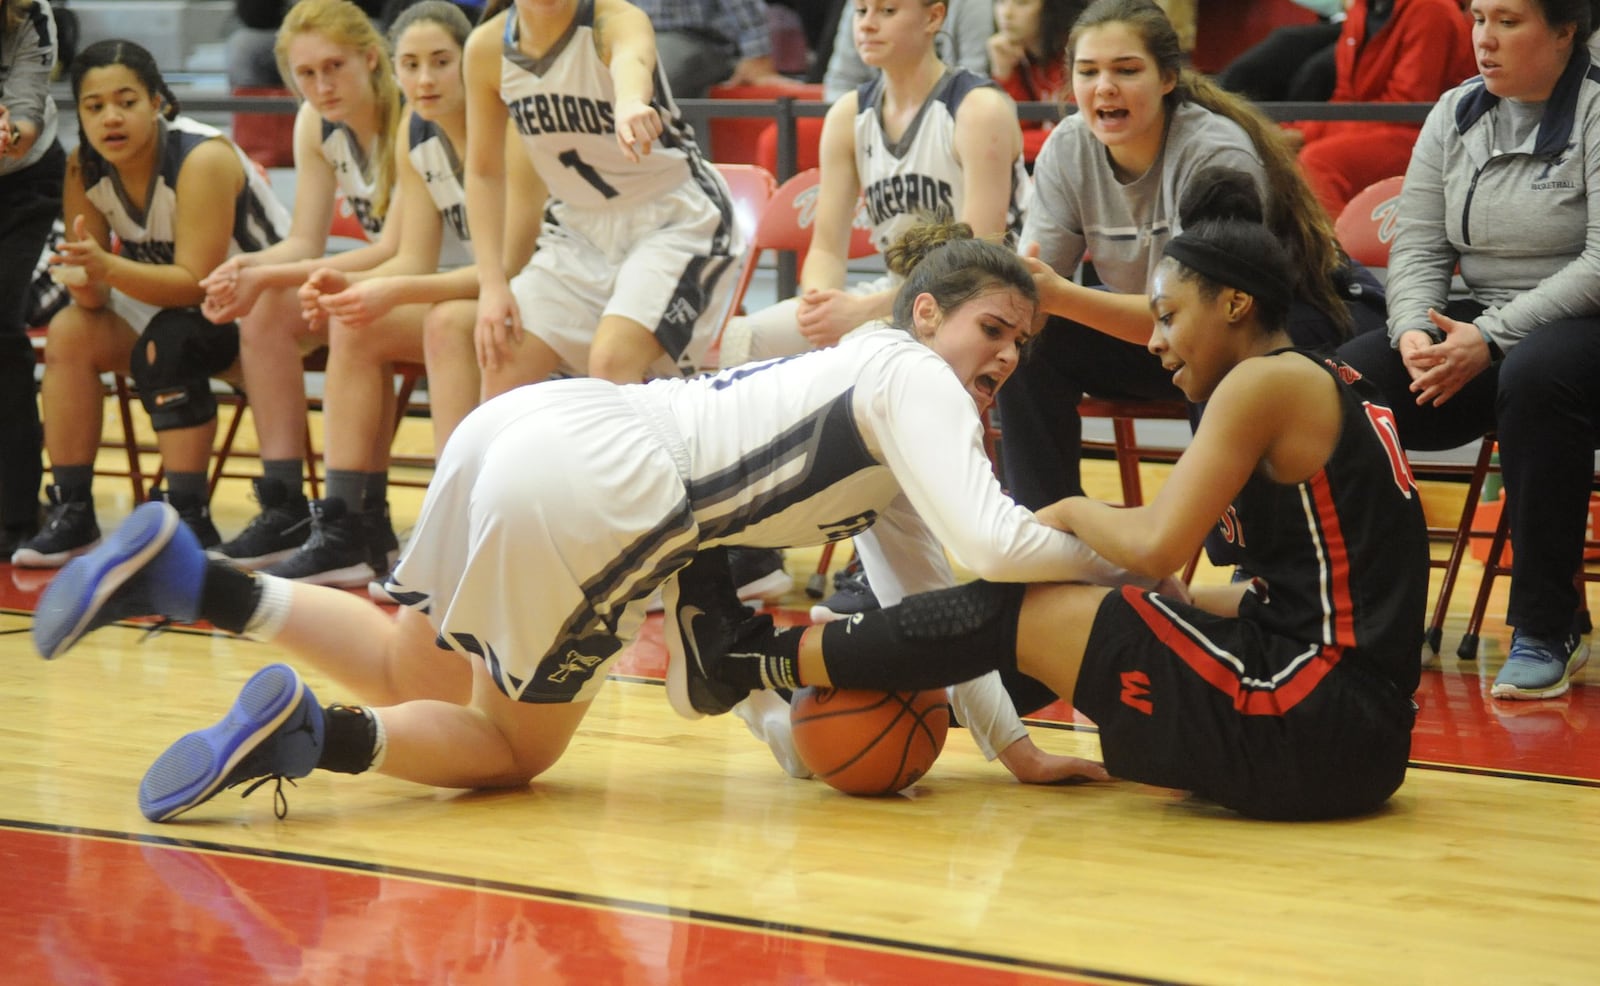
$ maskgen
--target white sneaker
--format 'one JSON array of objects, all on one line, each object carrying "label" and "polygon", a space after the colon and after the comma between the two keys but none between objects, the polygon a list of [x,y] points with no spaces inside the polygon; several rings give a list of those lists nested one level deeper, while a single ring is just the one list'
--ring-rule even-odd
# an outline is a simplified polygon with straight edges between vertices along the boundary
[{"label": "white sneaker", "polygon": [[732,708],[732,712],[745,723],[751,734],[767,745],[782,768],[792,777],[804,780],[814,775],[801,759],[793,741],[789,703],[776,691],[756,690]]}]

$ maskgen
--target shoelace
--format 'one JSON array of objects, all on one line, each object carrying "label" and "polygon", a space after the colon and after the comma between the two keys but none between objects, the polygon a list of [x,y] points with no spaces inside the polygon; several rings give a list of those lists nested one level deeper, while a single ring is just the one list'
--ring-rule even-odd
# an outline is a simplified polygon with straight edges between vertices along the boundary
[{"label": "shoelace", "polygon": [[845,568],[839,571],[834,577],[834,587],[836,591],[842,591],[857,594],[864,594],[870,590],[863,566],[857,557],[852,559]]},{"label": "shoelace", "polygon": [[286,817],[288,808],[286,796],[282,789],[284,782],[288,782],[290,786],[297,787],[293,778],[278,774],[270,774],[258,778],[240,793],[240,797],[245,798],[268,782],[276,782],[274,793],[274,814],[280,821]]},{"label": "shoelace", "polygon": [[177,622],[168,617],[163,616],[154,623],[147,627],[145,631],[136,642],[137,645],[142,645],[149,640],[165,631]]},{"label": "shoelace", "polygon": [[[270,527],[273,522],[270,516],[272,511],[264,510],[254,518],[250,522],[240,536],[241,538],[249,533]],[[309,516],[302,518],[283,530],[283,534],[290,534],[312,523],[312,519]]]},{"label": "shoelace", "polygon": [[67,525],[66,516],[74,504],[70,503],[61,503],[50,510],[45,526],[46,530],[53,532]]}]

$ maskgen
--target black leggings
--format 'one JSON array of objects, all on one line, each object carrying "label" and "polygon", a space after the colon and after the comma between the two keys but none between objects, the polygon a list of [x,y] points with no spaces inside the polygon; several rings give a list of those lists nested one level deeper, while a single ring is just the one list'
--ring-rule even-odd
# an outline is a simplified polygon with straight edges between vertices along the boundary
[{"label": "black leggings", "polygon": [[[1535,636],[1558,637],[1568,632],[1580,598],[1572,579],[1582,563],[1582,547],[1589,521],[1588,504],[1594,476],[1594,453],[1600,435],[1600,318],[1563,319],[1539,327],[1509,351],[1508,356],[1476,377],[1442,406],[1417,407],[1403,363],[1384,335],[1358,338],[1340,348],[1339,355],[1380,388],[1393,406],[1401,440],[1408,450],[1442,450],[1468,444],[1491,430],[1497,430],[1511,536],[1515,545],[1507,623]],[[1459,300],[1444,307],[1448,316],[1468,322],[1483,311],[1483,305]]]},{"label": "black leggings", "polygon": [[13,527],[32,523],[37,515],[41,467],[42,433],[35,384],[35,357],[23,323],[34,270],[54,220],[61,214],[65,156],[59,145],[53,145],[40,161],[19,171],[0,176],[0,524]]}]

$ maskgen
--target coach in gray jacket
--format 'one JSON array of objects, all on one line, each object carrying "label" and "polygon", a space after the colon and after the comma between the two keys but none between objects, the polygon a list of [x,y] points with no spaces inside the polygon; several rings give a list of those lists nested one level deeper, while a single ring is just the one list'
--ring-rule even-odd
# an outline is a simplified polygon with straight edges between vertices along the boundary
[{"label": "coach in gray jacket", "polygon": [[[1457,447],[1493,429],[1498,432],[1514,557],[1507,623],[1514,628],[1511,651],[1491,690],[1496,699],[1538,699],[1559,696],[1587,657],[1587,646],[1572,630],[1579,597],[1572,578],[1581,565],[1600,416],[1600,73],[1586,49],[1595,13],[1589,0],[1526,0],[1527,18],[1485,20],[1472,30],[1480,75],[1444,95],[1427,118],[1405,177],[1389,269],[1389,338],[1360,337],[1341,348],[1342,357],[1382,387],[1393,407],[1401,440],[1408,449]],[[1451,274],[1458,265],[1470,297],[1450,301]]]}]

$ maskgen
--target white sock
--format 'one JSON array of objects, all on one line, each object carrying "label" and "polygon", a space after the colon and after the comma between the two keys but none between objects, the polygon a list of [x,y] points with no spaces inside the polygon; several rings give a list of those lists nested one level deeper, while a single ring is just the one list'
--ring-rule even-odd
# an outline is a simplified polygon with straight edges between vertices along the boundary
[{"label": "white sock", "polygon": [[371,718],[375,727],[375,737],[372,761],[367,770],[376,771],[380,769],[385,759],[387,750],[386,731],[381,718],[376,710],[370,707],[363,707],[363,711]]},{"label": "white sock", "polygon": [[256,608],[246,623],[243,634],[256,640],[269,641],[275,638],[282,630],[289,616],[292,591],[290,581],[279,577],[258,573],[256,577],[261,587],[261,596]]},{"label": "white sock", "polygon": [[793,741],[789,704],[775,691],[757,690],[732,708],[733,713],[745,723],[752,735],[767,744],[780,766],[792,777],[803,779],[813,777],[812,771],[801,760]]}]

